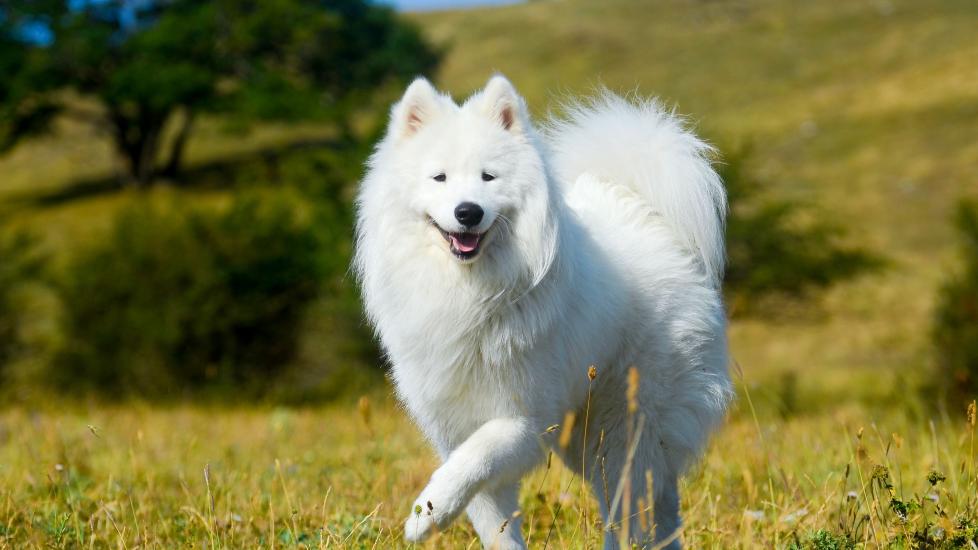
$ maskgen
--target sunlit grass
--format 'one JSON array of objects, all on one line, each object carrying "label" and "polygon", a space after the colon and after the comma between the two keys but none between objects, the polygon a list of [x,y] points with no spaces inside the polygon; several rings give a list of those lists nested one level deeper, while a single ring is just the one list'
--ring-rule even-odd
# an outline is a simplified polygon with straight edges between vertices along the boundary
[{"label": "sunlit grass", "polygon": [[[379,392],[361,402],[306,409],[249,407],[227,410],[200,406],[78,405],[10,409],[0,415],[0,546],[12,548],[70,547],[171,548],[178,546],[384,548],[401,546],[401,524],[436,464],[432,453],[402,412]],[[820,530],[870,549],[888,544],[909,548],[913,532],[945,533],[946,539],[974,527],[976,498],[974,426],[961,414],[916,416],[900,408],[837,407],[834,413],[779,415],[772,400],[742,393],[737,407],[705,457],[683,484],[684,540],[690,548],[738,548],[781,547],[810,540]],[[554,458],[549,468],[542,465],[523,485],[524,534],[532,547],[571,548],[600,547],[602,529],[595,503],[576,477]],[[426,545],[431,548],[479,547],[473,532],[464,519]]]}]

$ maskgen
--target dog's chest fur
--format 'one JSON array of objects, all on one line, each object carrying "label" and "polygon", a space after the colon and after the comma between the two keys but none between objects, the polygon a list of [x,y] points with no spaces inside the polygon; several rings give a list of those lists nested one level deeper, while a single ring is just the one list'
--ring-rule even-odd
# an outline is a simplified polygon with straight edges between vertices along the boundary
[{"label": "dog's chest fur", "polygon": [[449,300],[408,305],[417,322],[410,325],[400,322],[393,324],[385,339],[393,364],[393,376],[399,394],[427,434],[440,445],[451,446],[456,438],[463,438],[481,424],[492,418],[514,416],[534,416],[540,404],[536,393],[555,377],[547,363],[538,359],[542,342],[552,338],[557,319],[552,288],[545,284],[515,299],[505,296],[483,303],[483,308],[460,313]]}]

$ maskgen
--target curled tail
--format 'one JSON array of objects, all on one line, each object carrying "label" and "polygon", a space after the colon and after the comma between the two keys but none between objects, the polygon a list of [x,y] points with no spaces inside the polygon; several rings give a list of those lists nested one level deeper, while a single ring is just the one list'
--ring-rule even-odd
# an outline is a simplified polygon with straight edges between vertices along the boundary
[{"label": "curled tail", "polygon": [[590,100],[567,105],[565,117],[551,122],[547,133],[553,152],[553,167],[564,181],[572,181],[585,172],[602,180],[629,187],[646,201],[673,229],[689,250],[699,258],[706,272],[718,286],[723,275],[724,263],[724,226],[727,207],[723,183],[711,164],[714,148],[694,135],[677,115],[664,109],[654,100],[628,100],[606,90]]}]

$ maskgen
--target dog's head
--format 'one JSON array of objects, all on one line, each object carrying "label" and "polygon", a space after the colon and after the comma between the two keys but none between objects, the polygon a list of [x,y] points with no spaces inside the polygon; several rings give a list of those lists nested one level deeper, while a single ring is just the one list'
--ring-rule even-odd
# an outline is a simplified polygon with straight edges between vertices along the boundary
[{"label": "dog's head", "polygon": [[407,207],[413,229],[423,232],[427,243],[440,248],[451,261],[463,264],[486,263],[521,263],[537,279],[552,259],[555,238],[549,179],[529,119],[525,103],[507,79],[494,75],[485,88],[460,105],[436,91],[426,79],[415,80],[392,110],[388,132],[372,163],[372,170],[383,169],[387,174],[382,185],[387,187],[384,202]]}]

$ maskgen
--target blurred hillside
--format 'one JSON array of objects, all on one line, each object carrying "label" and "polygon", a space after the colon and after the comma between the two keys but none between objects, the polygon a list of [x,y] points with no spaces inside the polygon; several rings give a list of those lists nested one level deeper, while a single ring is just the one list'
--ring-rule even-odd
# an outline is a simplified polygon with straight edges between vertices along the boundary
[{"label": "blurred hillside", "polygon": [[[749,382],[770,382],[760,392],[781,392],[786,384],[799,387],[800,406],[811,412],[851,398],[886,399],[928,379],[932,360],[928,334],[933,298],[953,257],[949,216],[958,197],[978,194],[978,41],[974,40],[978,11],[972,1],[799,3],[784,1],[543,1],[505,7],[409,15],[431,41],[447,50],[437,82],[459,98],[483,85],[493,70],[505,73],[525,95],[538,118],[557,107],[561,97],[586,93],[597,84],[659,97],[690,117],[700,131],[728,152],[749,144],[756,175],[775,185],[770,193],[813,203],[820,214],[846,228],[850,243],[881,254],[892,262],[884,271],[833,287],[813,301],[783,303],[770,315],[737,319],[732,330],[733,351]],[[62,120],[55,135],[25,143],[0,160],[0,217],[39,234],[57,263],[107,230],[114,212],[138,197],[111,184],[117,165],[107,139],[73,120]],[[222,180],[220,165],[230,159],[265,159],[296,144],[328,143],[337,133],[329,124],[268,124],[246,131],[205,116],[187,146],[186,165],[209,175],[202,185],[167,186],[147,192],[151,199],[165,202],[177,197],[204,204],[225,202],[238,188]],[[331,330],[328,307],[314,308],[306,329],[305,357],[331,353],[318,335]],[[387,108],[380,103],[359,117],[363,136],[380,122]],[[356,169],[349,166],[345,194],[353,187]]]}]

